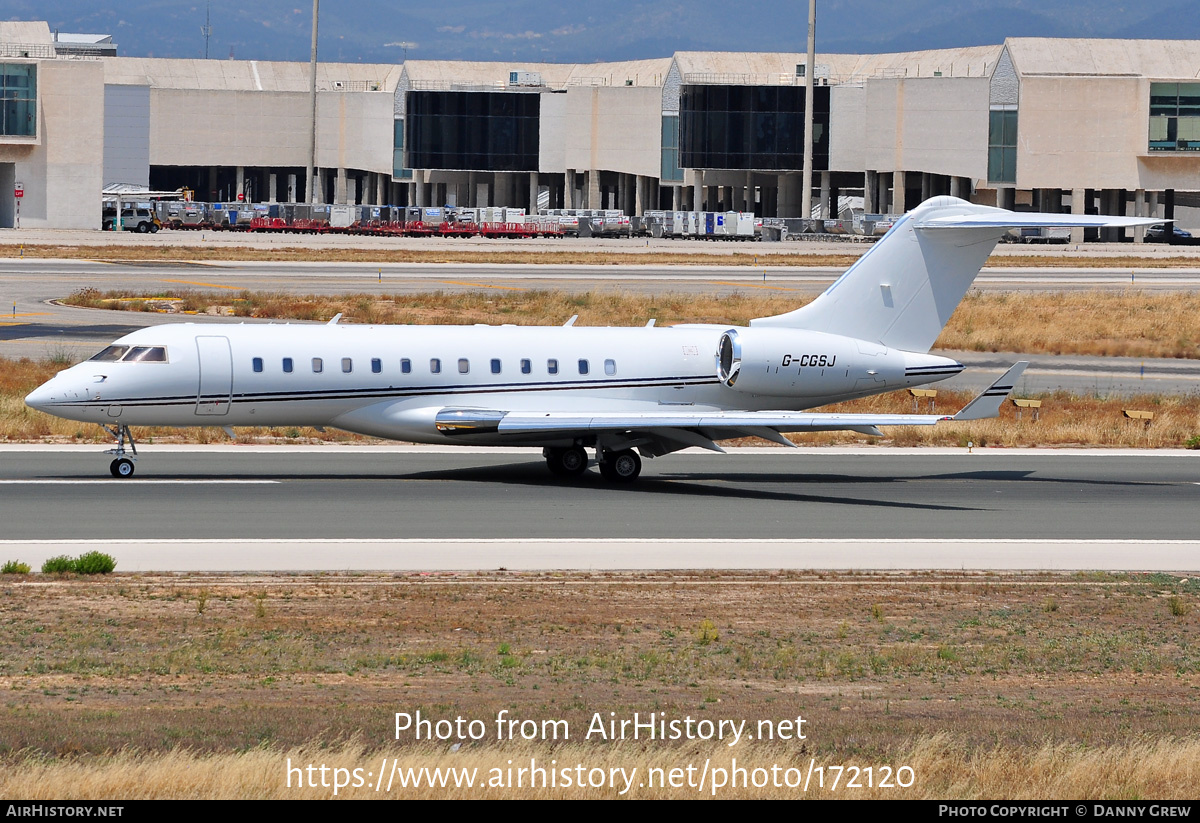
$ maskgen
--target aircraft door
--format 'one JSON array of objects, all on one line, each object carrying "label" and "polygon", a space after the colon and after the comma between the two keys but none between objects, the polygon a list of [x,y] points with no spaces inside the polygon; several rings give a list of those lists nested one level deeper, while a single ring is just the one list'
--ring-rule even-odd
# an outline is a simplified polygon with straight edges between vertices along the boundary
[{"label": "aircraft door", "polygon": [[199,376],[196,415],[214,416],[227,414],[230,406],[233,374],[231,349],[228,338],[221,336],[197,336],[196,341],[198,354]]}]

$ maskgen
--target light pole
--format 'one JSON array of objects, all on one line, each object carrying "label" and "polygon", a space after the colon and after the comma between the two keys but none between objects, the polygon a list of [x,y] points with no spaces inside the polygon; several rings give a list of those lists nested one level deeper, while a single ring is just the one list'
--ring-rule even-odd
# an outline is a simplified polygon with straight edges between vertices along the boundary
[{"label": "light pole", "polygon": [[811,201],[813,166],[813,127],[815,48],[816,0],[809,0],[808,23],[807,58],[805,69],[805,116],[802,185],[802,218],[809,219],[812,215],[812,205]]},{"label": "light pole", "polygon": [[316,162],[317,105],[316,86],[316,78],[318,31],[319,0],[313,0],[312,31],[310,67],[310,93],[311,127],[309,145],[309,151],[305,182],[307,200],[310,204],[317,203],[314,176]]}]

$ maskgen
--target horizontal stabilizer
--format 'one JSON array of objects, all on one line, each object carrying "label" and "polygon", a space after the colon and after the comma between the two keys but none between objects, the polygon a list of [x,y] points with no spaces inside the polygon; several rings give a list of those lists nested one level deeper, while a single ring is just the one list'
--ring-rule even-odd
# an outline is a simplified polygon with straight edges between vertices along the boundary
[{"label": "horizontal stabilizer", "polygon": [[1104,215],[1085,215],[1046,213],[1024,213],[1001,210],[993,212],[979,212],[932,216],[917,223],[916,229],[963,228],[1099,228],[1110,227],[1123,228],[1154,225],[1166,222],[1161,218],[1131,217]]},{"label": "horizontal stabilizer", "polygon": [[957,421],[993,418],[998,416],[1000,407],[1015,387],[1016,382],[1020,377],[1028,365],[1028,361],[1018,361],[987,389],[956,414],[953,419]]}]

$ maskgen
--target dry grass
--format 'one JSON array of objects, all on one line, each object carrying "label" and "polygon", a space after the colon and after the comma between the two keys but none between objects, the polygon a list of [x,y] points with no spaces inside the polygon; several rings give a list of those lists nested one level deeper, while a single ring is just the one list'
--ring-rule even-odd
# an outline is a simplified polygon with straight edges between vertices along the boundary
[{"label": "dry grass", "polygon": [[[311,745],[284,750],[269,747],[236,754],[203,754],[182,750],[145,755],[127,751],[95,758],[48,761],[32,757],[8,767],[0,778],[0,796],[37,800],[172,799],[591,799],[600,798],[655,799],[710,797],[725,799],[887,799],[1126,800],[1142,798],[1190,800],[1200,777],[1200,739],[1148,740],[1095,748],[1051,743],[1033,749],[1006,747],[973,752],[947,735],[923,737],[885,763],[857,758],[838,763],[777,745],[738,748],[707,744],[647,750],[644,745],[537,745],[485,746],[451,753],[446,746],[419,746],[372,752],[361,744]],[[822,787],[811,776],[807,792],[801,783],[811,764],[825,768],[843,766],[872,769],[871,782],[878,781],[882,765],[911,767],[914,778],[902,777],[907,786],[869,787],[865,772],[856,774],[857,787],[846,787],[851,776],[839,772],[836,790],[830,770]],[[474,786],[422,787],[376,786],[366,775],[378,772],[384,763],[385,771],[427,774],[433,770],[470,778]],[[505,784],[516,782],[517,770],[534,764],[560,778],[565,766],[575,784],[578,763],[587,775],[597,768],[614,777],[618,789],[549,785],[549,774],[531,787],[528,772],[521,776],[521,788]],[[673,769],[695,769],[694,785],[705,764],[710,767],[704,789],[684,784],[674,788],[658,778]],[[325,787],[309,785],[305,766],[326,766]],[[744,769],[745,781],[761,781],[764,786],[730,785],[736,769]],[[775,766],[779,785],[771,785],[770,772]],[[489,778],[503,783],[487,787]]]},{"label": "dry grass", "polygon": [[[236,294],[195,291],[165,291],[151,296],[83,289],[64,300],[71,305],[138,311],[194,312],[281,319],[326,320],[341,312],[347,322],[378,324],[433,324],[514,323],[520,325],[556,325],[573,314],[579,314],[579,325],[643,325],[650,317],[665,325],[683,322],[745,324],[752,318],[785,312],[811,301],[811,297],[735,293],[731,295],[639,294],[605,291],[571,294],[559,291],[529,290],[499,296],[483,292],[395,295],[363,293],[335,296],[250,292]],[[1099,291],[1027,294],[971,292],[955,312],[936,345],[939,349],[1166,358],[1200,358],[1200,293],[1159,293],[1130,290],[1118,293]]]},{"label": "dry grass", "polygon": [[[523,761],[646,769],[692,765],[797,766],[911,767],[917,778],[911,790],[808,791],[808,797],[1190,798],[1200,774],[1200,722],[1193,705],[1200,682],[1200,620],[1171,613],[1170,598],[1194,602],[1200,582],[1168,575],[696,573],[499,573],[459,575],[113,576],[102,581],[73,579],[0,583],[0,689],[0,796],[25,798],[324,797],[332,790],[287,788],[287,761],[378,771],[382,757],[399,758],[402,766],[503,768]],[[671,718],[775,720],[805,716],[807,740],[787,746],[744,740],[732,749],[708,743],[619,743],[581,739],[593,713],[665,712]],[[458,752],[394,737],[394,713],[419,710],[427,717],[493,720],[501,709],[515,718],[566,719],[572,732],[568,742],[497,743],[493,730]],[[614,791],[526,791],[521,796],[612,796]],[[748,790],[718,796],[799,796],[798,790]],[[697,796],[695,788],[671,792],[635,788],[634,796]],[[475,789],[469,796],[513,797],[516,791]],[[463,796],[452,791],[400,792],[390,796]],[[708,624],[717,636],[703,643],[696,633]],[[1042,607],[1049,593],[1059,605],[1053,612]]]},{"label": "dry grass", "polygon": [[[661,243],[651,247],[630,245],[603,251],[523,249],[516,240],[512,250],[495,251],[445,247],[436,249],[331,247],[317,248],[301,245],[252,246],[210,245],[154,245],[152,240],[146,245],[123,244],[87,246],[42,244],[0,246],[0,257],[14,257],[105,260],[110,262],[241,261],[413,263],[445,263],[579,265],[713,265],[774,267],[785,266],[846,268],[871,246],[860,245],[843,252],[830,253],[827,246],[806,249],[803,244],[767,244],[751,252],[732,251],[723,243],[701,252],[679,252],[663,250]],[[1029,254],[1008,252],[1003,247],[988,260],[989,267],[1084,268],[1124,268],[1153,269],[1194,268],[1200,265],[1200,255],[1184,253],[1158,256],[1127,254]],[[564,248],[572,241],[563,240]]]}]

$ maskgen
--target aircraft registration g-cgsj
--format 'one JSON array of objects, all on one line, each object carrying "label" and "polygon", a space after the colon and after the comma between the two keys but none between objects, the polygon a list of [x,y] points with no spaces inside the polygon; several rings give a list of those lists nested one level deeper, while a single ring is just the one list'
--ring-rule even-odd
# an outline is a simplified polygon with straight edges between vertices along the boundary
[{"label": "aircraft registration g-cgsj", "polygon": [[942,196],[927,201],[909,213],[814,301],[789,313],[752,320],[748,327],[708,324],[629,328],[482,326],[385,326],[273,324],[189,324],[149,327],[124,336],[90,359],[63,371],[27,396],[28,406],[65,418],[104,425],[116,440],[110,471],[116,477],[131,477],[137,452],[129,426],[290,426],[333,427],[370,436],[426,443],[541,447],[551,472],[564,478],[579,475],[589,467],[590,447],[604,479],[631,482],[641,473],[642,460],[692,447],[722,451],[715,441],[750,436],[789,445],[784,432],[848,430],[879,436],[879,426],[909,426],[994,417],[1026,365],[1020,362],[954,415],[824,413],[804,411],[840,401],[931,383],[960,373],[962,364],[928,352],[1000,238],[1012,227],[1129,227],[1161,222],[1154,219],[1012,212]]}]

